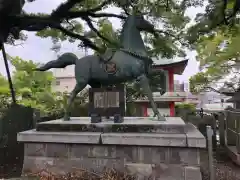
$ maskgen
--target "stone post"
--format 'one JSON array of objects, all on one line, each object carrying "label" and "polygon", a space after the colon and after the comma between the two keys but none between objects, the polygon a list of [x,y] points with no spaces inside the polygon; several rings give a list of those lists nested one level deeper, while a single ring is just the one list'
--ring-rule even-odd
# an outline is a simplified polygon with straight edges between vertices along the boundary
[{"label": "stone post", "polygon": [[236,145],[236,141],[235,126],[235,117],[234,113],[230,112],[227,112],[227,120],[226,118],[227,124],[227,145],[231,146],[235,146]]},{"label": "stone post", "polygon": [[236,128],[236,144],[237,152],[240,153],[240,113],[236,112],[235,114]]},{"label": "stone post", "polygon": [[219,117],[218,115],[219,119],[218,117],[219,123],[219,129],[220,141],[220,145],[224,147],[225,145],[225,117],[224,113],[219,113]]}]

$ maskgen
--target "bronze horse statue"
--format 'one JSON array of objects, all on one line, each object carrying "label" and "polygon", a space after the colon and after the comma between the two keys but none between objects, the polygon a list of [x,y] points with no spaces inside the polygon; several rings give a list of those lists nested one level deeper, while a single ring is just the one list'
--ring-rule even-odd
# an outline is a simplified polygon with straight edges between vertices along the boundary
[{"label": "bronze horse statue", "polygon": [[117,49],[109,49],[102,55],[91,55],[83,57],[79,60],[76,55],[72,53],[66,53],[62,55],[56,60],[51,61],[36,70],[40,71],[44,71],[48,70],[52,68],[63,68],[69,65],[75,65],[75,73],[76,83],[75,87],[72,91],[68,101],[68,105],[65,112],[64,120],[70,120],[69,114],[71,105],[73,101],[77,94],[81,91],[89,84],[92,88],[97,88],[102,86],[106,86],[114,84],[121,83],[135,79],[139,80],[141,86],[144,92],[147,96],[150,102],[155,116],[157,116],[159,120],[163,121],[166,119],[159,112],[153,98],[152,92],[150,88],[148,79],[147,75],[150,69],[152,63],[152,59],[148,57],[146,49],[140,33],[142,31],[153,33],[155,32],[154,27],[150,22],[144,19],[143,15],[135,13],[131,14],[126,19],[122,29],[120,39],[120,43],[121,47]]}]

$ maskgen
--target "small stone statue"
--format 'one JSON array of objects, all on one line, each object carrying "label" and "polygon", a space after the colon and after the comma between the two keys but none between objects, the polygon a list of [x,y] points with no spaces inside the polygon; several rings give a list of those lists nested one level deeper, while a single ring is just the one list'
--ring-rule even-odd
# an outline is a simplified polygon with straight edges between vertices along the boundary
[{"label": "small stone statue", "polygon": [[151,23],[144,19],[143,15],[138,13],[134,13],[128,16],[123,26],[120,38],[120,42],[121,48],[115,49],[109,49],[102,55],[91,55],[78,59],[77,56],[72,53],[66,53],[62,55],[56,60],[51,61],[36,70],[40,71],[44,71],[48,70],[52,68],[63,68],[69,65],[75,65],[75,71],[76,85],[72,92],[68,102],[68,105],[65,113],[64,120],[70,120],[69,114],[70,108],[73,101],[77,94],[85,88],[89,84],[93,88],[98,88],[102,86],[108,86],[108,85],[120,83],[136,79],[139,81],[150,102],[154,112],[154,116],[157,116],[158,120],[164,121],[165,119],[159,112],[153,98],[152,92],[150,88],[148,79],[146,75],[148,73],[153,62],[151,58],[148,57],[146,49],[144,43],[140,34],[140,31],[144,31],[154,33],[154,27]]}]

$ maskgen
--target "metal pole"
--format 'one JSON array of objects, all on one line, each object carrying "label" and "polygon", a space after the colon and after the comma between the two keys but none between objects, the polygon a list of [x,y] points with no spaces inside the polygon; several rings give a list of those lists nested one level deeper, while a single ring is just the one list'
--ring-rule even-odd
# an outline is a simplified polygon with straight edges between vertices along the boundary
[{"label": "metal pole", "polygon": [[14,90],[12,81],[9,68],[7,60],[7,57],[4,45],[5,44],[1,41],[0,43],[2,48],[2,53],[4,61],[7,74],[8,82],[9,82],[9,86],[12,98],[12,101],[15,105],[16,103],[16,99],[15,92]]},{"label": "metal pole", "polygon": [[213,131],[211,127],[212,126],[208,126],[206,127],[207,133],[208,149],[208,160],[209,166],[210,180],[215,180],[215,174],[213,161],[213,157],[212,142]]}]

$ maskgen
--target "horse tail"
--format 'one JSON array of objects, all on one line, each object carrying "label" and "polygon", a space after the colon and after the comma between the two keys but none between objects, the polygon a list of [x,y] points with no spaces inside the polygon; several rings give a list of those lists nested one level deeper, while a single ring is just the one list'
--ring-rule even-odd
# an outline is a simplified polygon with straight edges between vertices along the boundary
[{"label": "horse tail", "polygon": [[46,71],[52,68],[65,68],[66,66],[76,64],[76,62],[78,59],[78,58],[75,54],[71,53],[65,53],[63,54],[56,60],[51,61],[42,66],[38,68],[36,68],[36,71]]}]

